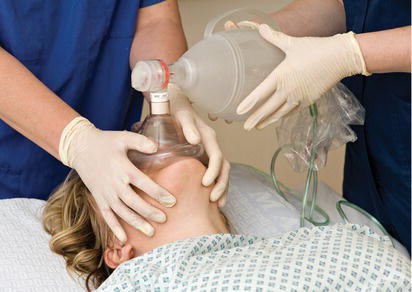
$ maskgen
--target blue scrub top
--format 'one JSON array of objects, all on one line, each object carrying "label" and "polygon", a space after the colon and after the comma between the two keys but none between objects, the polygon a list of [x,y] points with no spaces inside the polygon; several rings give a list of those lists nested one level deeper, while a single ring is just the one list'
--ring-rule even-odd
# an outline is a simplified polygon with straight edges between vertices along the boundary
[{"label": "blue scrub top", "polygon": [[[347,78],[344,82],[357,97],[366,109],[365,125],[353,127],[359,139],[354,143],[348,143],[346,151],[344,183],[343,190],[345,198],[361,207],[376,217],[392,235],[402,243],[410,252],[411,234],[411,73],[387,73],[383,74],[374,74],[368,77],[358,76]],[[386,0],[344,0],[347,22],[347,30],[357,33],[371,32],[411,25],[411,4],[409,0],[390,1]]]},{"label": "blue scrub top", "polygon": [[[132,123],[140,119],[143,98],[140,94],[131,89],[130,78],[129,55],[139,8],[155,4],[163,0],[89,0],[85,1],[69,0],[60,1],[54,0],[1,0],[0,5],[0,46],[16,57],[41,81],[67,103],[99,128],[107,130],[122,130],[130,127]],[[53,157],[0,120],[0,198],[26,197],[31,198],[47,199],[52,190],[63,181],[70,170]]]}]

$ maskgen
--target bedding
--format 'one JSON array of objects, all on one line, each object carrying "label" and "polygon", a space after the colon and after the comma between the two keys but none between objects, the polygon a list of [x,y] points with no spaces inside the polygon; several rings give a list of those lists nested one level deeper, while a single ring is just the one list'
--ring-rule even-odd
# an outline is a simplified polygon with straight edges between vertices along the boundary
[{"label": "bedding", "polygon": [[47,292],[74,292],[85,291],[82,287],[82,282],[72,279],[66,271],[64,259],[50,251],[48,244],[49,236],[42,228],[40,220],[41,210],[45,201],[34,199],[8,199],[6,200],[0,200],[0,249],[2,253],[0,260],[0,291],[17,292],[24,291]]}]

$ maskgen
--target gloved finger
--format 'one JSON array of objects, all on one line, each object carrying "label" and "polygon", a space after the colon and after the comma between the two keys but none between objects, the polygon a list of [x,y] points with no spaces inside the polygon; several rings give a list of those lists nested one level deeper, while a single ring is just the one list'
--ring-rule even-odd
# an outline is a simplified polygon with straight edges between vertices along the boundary
[{"label": "gloved finger", "polygon": [[245,99],[241,102],[236,111],[238,115],[244,114],[248,112],[258,103],[266,99],[273,94],[277,87],[277,79],[276,77],[280,70],[279,71],[280,65],[269,74],[262,83],[257,86]]},{"label": "gloved finger", "polygon": [[236,25],[233,21],[229,20],[225,22],[224,27],[224,28],[226,31],[231,30],[237,29],[239,28],[238,25]]},{"label": "gloved finger", "polygon": [[195,120],[192,114],[188,111],[182,111],[176,113],[175,116],[182,128],[185,137],[188,142],[193,145],[199,144],[201,141],[201,137],[196,125]]},{"label": "gloved finger", "polygon": [[227,192],[227,188],[225,192],[222,196],[218,201],[218,208],[222,208],[226,205],[228,193]]},{"label": "gloved finger", "polygon": [[152,220],[159,223],[164,223],[166,220],[166,216],[164,213],[148,203],[144,200],[128,185],[124,190],[120,191],[119,194],[120,199],[131,209],[135,211],[140,215],[144,217]]},{"label": "gloved finger", "polygon": [[218,118],[210,114],[208,114],[208,116],[209,120],[214,121],[216,121]]},{"label": "gloved finger", "polygon": [[229,180],[230,164],[227,160],[224,160],[221,168],[219,178],[218,176],[216,184],[213,188],[210,196],[210,200],[213,202],[217,201],[225,192],[227,188]]},{"label": "gloved finger", "polygon": [[208,186],[212,184],[216,179],[220,173],[222,165],[223,159],[223,155],[220,149],[217,141],[216,134],[214,130],[205,125],[201,129],[202,140],[205,150],[208,155],[209,159],[209,164],[207,169],[203,177],[202,182],[203,186]]},{"label": "gloved finger", "polygon": [[245,21],[238,22],[237,25],[239,28],[243,28],[257,30],[259,29],[259,24],[255,22],[248,20],[243,20]]},{"label": "gloved finger", "polygon": [[281,106],[276,112],[264,120],[257,124],[256,128],[259,129],[259,130],[264,128],[271,124],[276,122],[289,113],[298,106],[298,103],[289,103],[287,102]]},{"label": "gloved finger", "polygon": [[282,51],[286,52],[290,46],[293,39],[294,38],[290,36],[279,31],[276,31],[271,28],[267,24],[263,24],[259,26],[259,32],[264,39],[281,49]]},{"label": "gloved finger", "polygon": [[246,121],[244,125],[244,129],[248,131],[255,127],[259,122],[275,112],[285,103],[285,98],[283,97],[284,95],[279,92],[276,92],[273,96],[256,110]]},{"label": "gloved finger", "polygon": [[130,169],[129,174],[130,183],[147,194],[148,195],[163,205],[167,207],[171,207],[177,202],[174,196],[157,184],[147,176],[138,169],[130,162],[129,169]]},{"label": "gloved finger", "polygon": [[127,236],[124,230],[120,224],[116,216],[113,212],[112,210],[107,203],[99,202],[96,199],[96,202],[103,218],[108,226],[110,228],[117,239],[124,244],[127,240]]},{"label": "gloved finger", "polygon": [[[222,163],[223,156],[220,150],[220,149],[209,150],[209,152],[206,148],[209,158],[209,164],[205,174],[204,175],[202,180],[202,184],[205,186],[209,186],[215,181],[219,174]],[[215,148],[214,146],[210,146],[209,148]]]},{"label": "gloved finger", "polygon": [[127,131],[123,131],[122,134],[124,141],[128,147],[128,149],[135,150],[139,151],[140,152],[151,154],[151,153],[155,153],[157,150],[158,146],[155,142],[148,138],[142,135]]},{"label": "gloved finger", "polygon": [[150,237],[154,235],[154,230],[153,226],[146,221],[141,217],[134,212],[129,209],[124,203],[119,200],[118,200],[112,204],[111,207],[114,212],[127,223],[132,226],[136,229],[139,230],[146,235]]}]

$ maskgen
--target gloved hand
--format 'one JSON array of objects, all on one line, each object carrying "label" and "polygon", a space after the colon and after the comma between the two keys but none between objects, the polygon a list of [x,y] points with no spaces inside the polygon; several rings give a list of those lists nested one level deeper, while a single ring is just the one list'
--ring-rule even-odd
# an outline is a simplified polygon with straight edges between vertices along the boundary
[{"label": "gloved hand", "polygon": [[230,167],[229,162],[224,158],[217,141],[216,134],[214,130],[205,124],[192,107],[187,98],[176,85],[170,84],[168,88],[172,114],[180,124],[186,139],[189,143],[194,144],[202,143],[209,158],[209,163],[208,168],[203,178],[202,183],[204,186],[208,186],[217,181],[211,193],[210,200],[214,202],[218,200],[218,206],[223,207],[226,201]]},{"label": "gloved hand", "polygon": [[134,166],[127,157],[127,151],[131,149],[146,153],[153,153],[157,151],[157,145],[149,139],[141,135],[126,131],[103,131],[98,129],[85,118],[79,117],[73,120],[66,126],[61,135],[59,147],[59,153],[62,163],[75,169],[93,196],[102,216],[116,237],[122,242],[126,241],[126,234],[116,218],[115,214],[134,227],[149,236],[153,235],[154,229],[143,217],[161,223],[166,220],[165,214],[142,199],[130,186],[134,185],[164,205],[169,207],[174,205],[176,201],[172,195],[154,182]]},{"label": "gloved hand", "polygon": [[358,43],[353,32],[327,37],[292,37],[281,32],[272,30],[267,24],[259,25],[259,31],[262,37],[285,52],[286,57],[260,85],[247,96],[237,108],[237,114],[244,114],[251,110],[255,104],[261,101],[265,101],[247,120],[244,125],[245,130],[250,130],[256,126],[260,129],[275,122],[288,113],[300,103],[311,104],[343,78],[357,74],[369,75]]}]

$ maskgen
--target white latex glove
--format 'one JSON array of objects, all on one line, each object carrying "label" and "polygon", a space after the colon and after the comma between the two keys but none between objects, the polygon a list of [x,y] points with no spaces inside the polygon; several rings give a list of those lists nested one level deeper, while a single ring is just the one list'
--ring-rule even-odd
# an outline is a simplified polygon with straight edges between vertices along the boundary
[{"label": "white latex glove", "polygon": [[257,30],[259,27],[259,23],[252,21],[248,20],[237,22],[239,23],[234,23],[234,22],[229,20],[225,22],[224,27],[227,32],[227,30],[242,29],[252,29]]},{"label": "white latex glove", "polygon": [[210,186],[213,182],[217,182],[211,192],[210,200],[213,202],[218,200],[218,206],[223,207],[226,201],[230,167],[229,162],[224,158],[218,143],[215,131],[204,123],[202,119],[198,115],[193,108],[187,98],[176,85],[170,84],[168,88],[169,95],[171,106],[171,113],[181,125],[184,134],[187,141],[192,144],[197,144],[202,143],[209,158],[209,163],[208,168],[202,180],[202,184],[205,186]]},{"label": "white latex glove", "polygon": [[176,201],[172,195],[154,182],[134,166],[127,157],[127,151],[131,149],[146,153],[153,153],[157,151],[157,146],[154,142],[142,135],[126,131],[103,131],[98,129],[85,118],[79,117],[69,123],[62,132],[59,147],[59,154],[62,162],[66,165],[75,169],[93,196],[104,219],[114,234],[121,242],[125,242],[127,237],[115,214],[134,227],[149,236],[153,235],[154,229],[143,217],[160,223],[165,222],[166,218],[165,214],[145,201],[132,189],[131,184],[143,191],[164,205],[169,207],[174,205]]},{"label": "white latex glove", "polygon": [[369,75],[358,43],[353,32],[327,37],[292,37],[281,32],[272,30],[267,24],[259,25],[259,31],[262,37],[285,52],[286,57],[260,85],[247,96],[237,108],[237,114],[245,114],[252,109],[257,102],[264,101],[262,105],[248,118],[244,125],[245,130],[250,130],[256,126],[260,129],[275,122],[288,113],[300,103],[311,104],[343,78],[357,74]]}]

